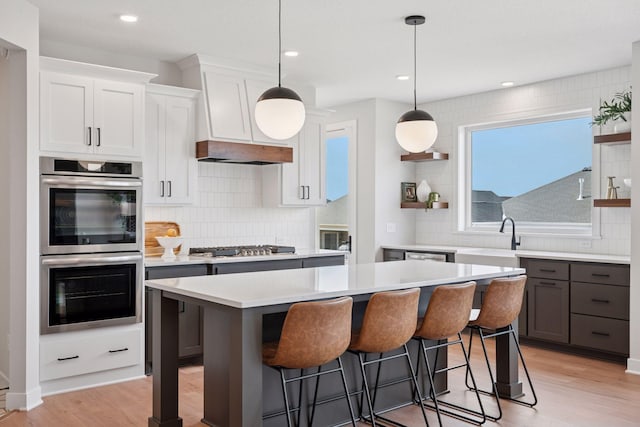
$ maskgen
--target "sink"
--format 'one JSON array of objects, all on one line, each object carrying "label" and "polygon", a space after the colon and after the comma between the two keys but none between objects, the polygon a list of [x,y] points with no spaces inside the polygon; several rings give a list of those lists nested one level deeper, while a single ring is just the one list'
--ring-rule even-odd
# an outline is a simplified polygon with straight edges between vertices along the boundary
[{"label": "sink", "polygon": [[515,251],[503,249],[468,248],[470,249],[462,249],[457,251],[455,257],[455,262],[458,263],[473,264],[488,265],[506,267],[519,267],[519,261]]}]

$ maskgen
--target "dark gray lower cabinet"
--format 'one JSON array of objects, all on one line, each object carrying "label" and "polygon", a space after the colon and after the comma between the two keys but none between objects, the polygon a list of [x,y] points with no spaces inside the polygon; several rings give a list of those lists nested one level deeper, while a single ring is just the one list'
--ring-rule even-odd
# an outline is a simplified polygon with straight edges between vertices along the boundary
[{"label": "dark gray lower cabinet", "polygon": [[628,265],[609,264],[537,259],[521,259],[521,267],[526,268],[528,277],[526,292],[527,298],[525,323],[521,311],[520,336],[564,344],[569,348],[574,347],[625,356],[629,354],[629,294],[630,270]]},{"label": "dark gray lower cabinet", "polygon": [[302,260],[302,267],[304,268],[321,267],[325,266],[344,265],[345,263],[345,258],[342,254],[338,256],[333,256],[319,257],[307,258]]},{"label": "dark gray lower cabinet", "polygon": [[238,262],[214,264],[215,274],[227,274],[234,273],[253,272],[275,270],[280,270],[302,268],[302,259],[286,259],[284,260],[254,261]]}]

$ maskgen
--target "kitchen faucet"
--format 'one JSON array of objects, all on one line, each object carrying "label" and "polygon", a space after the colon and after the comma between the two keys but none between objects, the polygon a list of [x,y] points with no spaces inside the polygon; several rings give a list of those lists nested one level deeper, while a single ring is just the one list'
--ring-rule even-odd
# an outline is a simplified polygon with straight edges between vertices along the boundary
[{"label": "kitchen faucet", "polygon": [[516,250],[516,247],[520,245],[520,237],[516,243],[515,232],[515,222],[512,217],[507,217],[503,219],[499,232],[504,233],[504,230],[505,224],[507,220],[511,221],[512,225],[512,233],[511,246],[511,250]]}]

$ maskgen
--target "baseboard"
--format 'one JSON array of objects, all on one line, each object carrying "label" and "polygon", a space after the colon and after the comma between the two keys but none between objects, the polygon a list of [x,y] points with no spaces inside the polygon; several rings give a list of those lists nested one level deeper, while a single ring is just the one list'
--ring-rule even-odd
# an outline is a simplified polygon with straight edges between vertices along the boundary
[{"label": "baseboard", "polygon": [[39,386],[26,393],[14,393],[10,391],[6,394],[6,410],[18,410],[27,411],[32,409],[42,404],[42,398],[41,389]]},{"label": "baseboard", "polygon": [[1,371],[0,372],[0,389],[8,388],[10,384],[8,377]]},{"label": "baseboard", "polygon": [[627,358],[627,368],[625,372],[631,374],[640,375],[640,359]]}]

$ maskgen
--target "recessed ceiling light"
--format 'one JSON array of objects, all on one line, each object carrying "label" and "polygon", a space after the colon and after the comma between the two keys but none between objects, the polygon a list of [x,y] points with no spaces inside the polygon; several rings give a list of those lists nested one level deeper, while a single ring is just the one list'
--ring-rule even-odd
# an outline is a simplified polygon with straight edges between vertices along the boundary
[{"label": "recessed ceiling light", "polygon": [[284,55],[288,57],[297,57],[299,54],[299,52],[291,50],[286,50],[288,51],[284,51]]},{"label": "recessed ceiling light", "polygon": [[126,14],[124,14],[119,17],[121,21],[129,23],[134,23],[138,21],[138,16],[134,15]]},{"label": "recessed ceiling light", "polygon": [[398,80],[404,81],[409,80],[410,76],[406,75],[397,75],[396,78]]},{"label": "recessed ceiling light", "polygon": [[505,81],[500,84],[504,87],[510,87],[514,85],[514,82],[512,81]]}]

